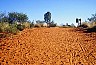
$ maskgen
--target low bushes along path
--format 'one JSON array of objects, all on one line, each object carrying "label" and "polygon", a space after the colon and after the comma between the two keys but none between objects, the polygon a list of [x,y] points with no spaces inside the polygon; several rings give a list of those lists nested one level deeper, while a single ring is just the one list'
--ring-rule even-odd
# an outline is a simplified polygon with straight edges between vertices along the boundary
[{"label": "low bushes along path", "polygon": [[16,35],[12,36],[9,38],[5,38],[0,40],[0,65],[96,65],[96,33],[84,33],[81,31],[76,31],[76,29],[72,28],[34,28],[32,29],[26,29],[24,30],[20,33]]}]

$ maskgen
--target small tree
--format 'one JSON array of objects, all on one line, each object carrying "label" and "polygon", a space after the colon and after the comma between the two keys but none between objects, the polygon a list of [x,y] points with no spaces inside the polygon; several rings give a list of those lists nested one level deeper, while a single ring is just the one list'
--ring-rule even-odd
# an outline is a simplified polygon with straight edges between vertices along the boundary
[{"label": "small tree", "polygon": [[48,12],[44,14],[44,19],[47,24],[49,24],[51,20],[51,14],[52,13]]},{"label": "small tree", "polygon": [[49,27],[56,27],[57,26],[57,22],[56,24],[52,19],[52,22],[49,23]]},{"label": "small tree", "polygon": [[91,15],[93,16],[92,17],[87,19],[90,21],[96,22],[96,13]]}]

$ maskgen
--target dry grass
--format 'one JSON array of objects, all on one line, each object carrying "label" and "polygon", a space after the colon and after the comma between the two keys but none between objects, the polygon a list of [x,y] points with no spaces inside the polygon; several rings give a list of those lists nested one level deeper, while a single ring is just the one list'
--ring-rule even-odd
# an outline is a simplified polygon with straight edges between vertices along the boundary
[{"label": "dry grass", "polygon": [[25,28],[30,28],[30,24],[32,24],[28,22],[23,22],[25,23],[21,24],[25,26]]},{"label": "dry grass", "polygon": [[87,25],[89,27],[87,28],[91,28],[95,26],[96,26],[96,22],[83,22],[82,25]]}]

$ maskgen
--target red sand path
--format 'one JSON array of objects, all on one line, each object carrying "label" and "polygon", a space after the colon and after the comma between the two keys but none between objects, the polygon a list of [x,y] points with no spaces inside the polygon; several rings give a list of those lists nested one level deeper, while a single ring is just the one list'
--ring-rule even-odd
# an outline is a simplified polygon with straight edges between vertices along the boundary
[{"label": "red sand path", "polygon": [[22,31],[22,32],[17,35],[12,36],[9,38],[7,38],[0,40],[0,65],[96,65],[96,33],[84,33],[79,31],[75,31],[75,29],[73,28],[34,28],[32,29],[26,29]]}]

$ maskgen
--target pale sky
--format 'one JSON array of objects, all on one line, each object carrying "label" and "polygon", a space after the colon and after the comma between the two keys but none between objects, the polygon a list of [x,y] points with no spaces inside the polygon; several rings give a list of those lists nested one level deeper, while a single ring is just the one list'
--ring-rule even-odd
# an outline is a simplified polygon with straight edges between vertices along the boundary
[{"label": "pale sky", "polygon": [[73,23],[76,24],[75,21],[76,18],[81,18],[83,22],[84,21],[87,20],[88,17],[91,17],[91,13],[92,14],[96,13],[96,0],[0,0],[0,11],[7,12],[19,12],[26,13],[31,21],[36,20],[44,20],[44,15],[47,11],[51,12],[52,16],[52,20],[55,20],[53,21],[59,24],[64,24],[69,23],[69,24]]}]

